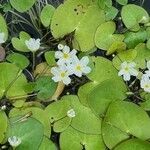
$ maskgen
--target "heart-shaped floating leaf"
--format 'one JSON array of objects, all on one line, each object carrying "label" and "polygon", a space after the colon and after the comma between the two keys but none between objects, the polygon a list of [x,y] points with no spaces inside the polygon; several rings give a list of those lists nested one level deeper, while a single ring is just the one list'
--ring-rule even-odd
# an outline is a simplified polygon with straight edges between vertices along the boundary
[{"label": "heart-shaped floating leaf", "polygon": [[17,137],[21,139],[21,144],[15,149],[18,150],[23,150],[27,149],[30,150],[34,150],[32,149],[38,150],[39,147],[41,142],[42,142],[43,136],[43,127],[41,123],[35,119],[31,118],[25,118],[25,116],[21,116],[23,117],[18,117],[10,118],[10,122],[8,132],[8,137],[16,136]]},{"label": "heart-shaped floating leaf", "polygon": [[49,118],[48,118],[46,113],[45,112],[45,111],[40,108],[36,107],[31,107],[25,108],[27,107],[23,107],[21,108],[15,108],[11,109],[10,114],[9,112],[9,117],[13,117],[22,115],[23,116],[29,114],[31,114],[31,116],[39,121],[40,121],[44,128],[44,135],[48,137],[51,135],[51,130]]},{"label": "heart-shaped floating leaf", "polygon": [[[101,135],[97,135],[85,134],[74,129],[70,127],[68,129],[61,133],[60,138],[60,146],[62,150],[66,150],[71,149],[76,150],[80,150],[84,148],[88,150],[94,149],[95,150],[105,150],[106,147],[105,146],[102,139]],[[74,142],[69,142],[72,141]]]},{"label": "heart-shaped floating leaf", "polygon": [[119,143],[131,137],[126,133],[117,128],[108,122],[107,121],[105,118],[102,123],[102,134],[104,142],[109,149],[111,149],[117,145]]},{"label": "heart-shaped floating leaf", "polygon": [[39,78],[38,78],[36,82],[36,84],[34,90],[37,91],[38,91],[38,93],[37,97],[42,100],[46,100],[52,96],[53,96],[53,95],[55,92],[57,87],[57,83],[52,80],[49,76],[43,76]]},{"label": "heart-shaped floating leaf", "polygon": [[88,106],[87,97],[88,93],[90,93],[90,91],[98,84],[94,82],[90,82],[88,83],[87,83],[80,87],[78,91],[78,96],[80,101],[84,106]]},{"label": "heart-shaped floating leaf", "polygon": [[[65,96],[58,102],[56,102],[48,106],[45,110],[51,120],[52,123],[54,123],[54,130],[57,132],[61,132],[65,130],[71,125],[71,126],[79,131],[90,134],[100,134],[101,132],[101,120],[96,117],[89,108],[82,105],[79,101],[78,97],[76,96],[71,95],[69,96]],[[67,116],[67,112],[71,109],[73,109],[75,112],[76,116],[72,118],[70,118]]]},{"label": "heart-shaped floating leaf", "polygon": [[57,148],[55,144],[50,140],[46,137],[44,136],[43,140],[38,150],[57,150]]},{"label": "heart-shaped floating leaf", "polygon": [[149,111],[150,111],[150,94],[145,92],[142,92],[140,95],[142,99],[143,99],[145,100],[141,102],[140,105],[144,110]]},{"label": "heart-shaped floating leaf", "polygon": [[142,68],[142,69],[146,68],[146,61],[149,61],[150,59],[150,50],[147,48],[145,43],[142,43],[138,44],[135,48],[136,52],[137,50],[137,55],[135,59],[136,60],[134,60],[137,65],[138,68]]},{"label": "heart-shaped floating leaf", "polygon": [[40,17],[42,24],[46,27],[50,26],[53,14],[54,14],[55,8],[51,5],[48,4],[42,9]]},{"label": "heart-shaped floating leaf", "polygon": [[6,22],[3,16],[0,14],[0,34],[1,32],[5,34],[5,36],[4,40],[6,41],[8,37],[8,31]]},{"label": "heart-shaped floating leaf", "polygon": [[113,78],[120,79],[118,76],[118,72],[117,71],[114,67],[112,63],[112,62],[105,58],[101,57],[93,57],[93,61],[95,65],[90,74],[87,75],[87,77],[95,83],[97,83],[97,84],[107,79]]},{"label": "heart-shaped floating leaf", "polygon": [[49,51],[44,54],[46,61],[48,64],[48,65],[52,66],[56,65],[55,56],[55,52],[53,51]]},{"label": "heart-shaped floating leaf", "polygon": [[135,59],[137,55],[137,51],[133,49],[129,49],[131,50],[127,50],[119,53],[113,58],[113,64],[115,67],[116,68],[119,70],[121,65],[121,63],[125,61],[130,62],[134,61],[134,59]]},{"label": "heart-shaped floating leaf", "polygon": [[97,118],[93,113],[90,108],[86,107],[82,105],[81,104],[78,99],[77,96],[65,96],[67,97],[63,97],[71,101],[71,107],[72,107],[76,114],[76,115],[73,119],[72,117],[71,125],[72,127],[81,132],[89,134],[101,134],[101,119]]},{"label": "heart-shaped floating leaf", "polygon": [[149,22],[149,16],[147,12],[141,7],[133,4],[129,4],[125,6],[123,6],[121,13],[122,19],[124,23],[127,28],[133,31],[138,31],[140,28],[139,22],[140,23],[144,24]]},{"label": "heart-shaped floating leaf", "polygon": [[127,89],[126,86],[123,81],[119,80],[116,80],[115,78],[111,78],[102,82],[91,91],[88,95],[88,103],[90,107],[93,111],[93,112],[99,116],[105,114],[106,110],[111,102],[113,101],[120,100],[124,100],[126,97],[126,93]]},{"label": "heart-shaped floating leaf", "polygon": [[146,44],[147,48],[150,49],[150,39],[149,39]]},{"label": "heart-shaped floating leaf", "polygon": [[0,112],[0,123],[1,121],[0,128],[0,143],[3,142],[4,136],[5,138],[5,134],[7,130],[7,124],[8,120],[6,115],[5,112],[1,111]]},{"label": "heart-shaped floating leaf", "polygon": [[52,20],[51,27],[52,33],[55,38],[63,37],[63,36],[72,32],[75,30],[79,22],[83,17],[86,12],[88,7],[92,2],[92,0],[79,0],[73,1],[75,0],[68,0],[70,1],[65,1],[64,4],[62,4],[58,7],[54,13]]},{"label": "heart-shaped floating leaf", "polygon": [[5,95],[8,99],[11,98],[13,98],[15,101],[15,97],[24,96],[28,94],[24,91],[24,87],[27,83],[26,77],[21,73],[19,68],[16,65],[8,63],[0,63],[0,70],[3,70],[0,73],[0,82],[1,80],[0,89],[0,98],[1,98]]},{"label": "heart-shaped floating leaf", "polygon": [[113,7],[106,7],[105,10],[106,17],[106,21],[112,20],[116,17],[118,13],[118,9],[112,6]]},{"label": "heart-shaped floating leaf", "polygon": [[95,43],[97,47],[103,50],[108,50],[109,48],[113,43],[114,42],[119,41],[123,41],[124,37],[124,35],[122,34],[114,34],[115,30],[116,30],[116,26],[114,22],[110,21],[108,22],[106,22],[100,25],[97,30],[95,36]]},{"label": "heart-shaped floating leaf", "polygon": [[128,2],[128,0],[116,0],[119,4],[124,5],[126,5]]},{"label": "heart-shaped floating leaf", "polygon": [[134,48],[136,47],[134,46],[136,46],[140,43],[142,43],[146,41],[147,37],[147,32],[144,30],[142,29],[137,32],[128,32],[125,34],[125,38],[124,41],[129,49]]},{"label": "heart-shaped floating leaf", "polygon": [[125,141],[118,145],[114,150],[149,150],[150,146],[150,143],[146,141],[144,141],[137,139],[132,139]]},{"label": "heart-shaped floating leaf", "polygon": [[97,29],[97,27],[101,24],[105,22],[105,15],[103,10],[100,10],[98,6],[96,5],[92,5],[94,6],[90,6],[87,10],[87,11],[82,19],[76,28],[75,33],[75,39],[78,43],[81,51],[88,51],[95,47],[94,36],[95,38],[95,33]]},{"label": "heart-shaped floating leaf", "polygon": [[37,0],[24,0],[26,1],[22,0],[10,0],[11,5],[18,11],[22,13],[28,10],[33,6],[36,1]]},{"label": "heart-shaped floating leaf", "polygon": [[118,42],[114,42],[109,48],[106,54],[107,55],[113,54],[114,52],[118,52],[118,53],[122,51],[126,50],[126,44],[125,43],[121,41],[116,41]]},{"label": "heart-shaped floating leaf", "polygon": [[29,65],[29,61],[28,58],[21,54],[17,53],[11,53],[13,54],[10,54],[6,57],[7,61],[8,61],[14,64],[20,68],[20,69],[24,69],[25,68]]},{"label": "heart-shaped floating leaf", "polygon": [[120,101],[116,101],[111,103],[108,109],[105,117],[107,121],[115,127],[119,129],[123,132],[125,132],[143,140],[146,140],[150,138],[150,132],[149,128],[150,124],[150,119],[147,113],[140,107],[135,104],[131,103],[132,102]]},{"label": "heart-shaped floating leaf", "polygon": [[29,52],[29,51],[25,43],[25,41],[30,39],[31,38],[29,34],[23,31],[21,33],[20,31],[19,38],[13,37],[12,40],[12,44],[15,49],[22,52]]}]

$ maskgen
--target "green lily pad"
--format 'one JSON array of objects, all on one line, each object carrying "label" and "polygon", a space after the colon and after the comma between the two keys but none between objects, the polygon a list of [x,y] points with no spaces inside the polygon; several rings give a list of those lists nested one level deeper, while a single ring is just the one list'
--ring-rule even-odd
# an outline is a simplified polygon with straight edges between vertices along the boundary
[{"label": "green lily pad", "polygon": [[19,38],[13,37],[11,41],[14,48],[19,51],[24,52],[29,52],[29,50],[26,45],[25,42],[25,41],[30,39],[31,38],[29,34],[23,31],[21,33],[20,31]]},{"label": "green lily pad", "polygon": [[[64,96],[60,101],[53,103],[46,108],[45,110],[51,122],[51,123],[55,124],[53,126],[55,131],[60,132],[61,132],[65,130],[70,126],[71,126],[77,130],[83,132],[83,133],[94,134],[100,134],[101,132],[101,120],[95,116],[89,108],[82,105],[79,101],[78,97],[76,96],[71,95],[69,96]],[[73,109],[75,112],[76,116],[72,118],[70,118],[67,116],[67,112],[71,109]],[[68,118],[70,119],[67,119]]]},{"label": "green lily pad", "polygon": [[55,51],[49,51],[44,54],[46,61],[48,64],[48,65],[52,66],[56,65],[55,56]]},{"label": "green lily pad", "polygon": [[91,91],[88,95],[88,102],[89,106],[96,115],[101,116],[99,115],[103,116],[105,113],[109,105],[112,101],[120,100],[124,100],[126,98],[126,94],[127,90],[126,86],[124,82],[120,80],[116,80],[115,78],[111,78],[102,82]]},{"label": "green lily pad", "polygon": [[113,7],[107,7],[105,8],[106,20],[107,21],[113,20],[117,15],[118,13],[118,9],[112,6]]},{"label": "green lily pad", "polygon": [[82,19],[77,26],[75,32],[75,39],[78,43],[81,51],[86,52],[84,51],[88,51],[95,47],[95,44],[94,39],[96,31],[99,25],[105,22],[105,15],[104,10],[98,9],[100,8],[96,5],[93,5],[88,7],[87,11]]},{"label": "green lily pad", "polygon": [[121,142],[125,140],[130,138],[130,136],[126,133],[122,131],[116,127],[111,124],[112,123],[107,122],[107,119],[104,119],[102,123],[102,134],[104,142],[109,149],[111,149]]},{"label": "green lily pad", "polygon": [[129,4],[124,6],[123,7],[121,13],[122,19],[124,23],[127,28],[133,31],[138,31],[140,28],[139,22],[140,23],[144,24],[149,22],[149,16],[145,9],[141,7],[133,4]]},{"label": "green lily pad", "polygon": [[142,92],[140,95],[143,100],[140,104],[141,107],[146,111],[150,111],[150,94],[146,92]]},{"label": "green lily pad", "polygon": [[14,8],[18,11],[22,13],[28,10],[33,6],[36,1],[37,0],[25,0],[27,1],[21,0],[10,0],[10,2],[13,7]]},{"label": "green lily pad", "polygon": [[[90,149],[99,150],[105,150],[105,146],[102,139],[101,135],[97,135],[85,134],[74,129],[70,127],[69,128],[60,134],[60,148],[63,150],[69,150],[67,149],[76,150],[80,150],[84,148],[87,150],[92,150]],[[74,141],[72,142],[69,141]]]},{"label": "green lily pad", "polygon": [[137,32],[128,32],[125,34],[125,38],[124,41],[129,49],[134,48],[136,47],[134,46],[136,46],[140,43],[142,43],[146,41],[147,37],[147,32],[144,30],[142,29]]},{"label": "green lily pad", "polygon": [[15,108],[11,109],[10,114],[9,112],[9,117],[13,117],[21,115],[23,116],[29,114],[31,114],[32,117],[36,119],[43,125],[44,129],[44,135],[48,137],[50,137],[51,133],[51,129],[50,122],[48,118],[46,113],[45,112],[45,111],[40,108],[36,107],[31,107],[25,108],[27,107],[24,107],[20,108]]},{"label": "green lily pad", "polygon": [[150,143],[146,141],[144,141],[137,139],[132,139],[128,140],[124,142],[123,142],[117,146],[114,150],[149,150],[150,146]]},{"label": "green lily pad", "polygon": [[149,39],[146,44],[147,48],[150,49],[150,39]]},{"label": "green lily pad", "polygon": [[149,128],[150,124],[150,119],[147,113],[140,107],[135,104],[131,103],[132,102],[120,101],[115,101],[111,103],[108,109],[105,117],[108,122],[114,126],[119,129],[123,132],[127,132],[126,133],[134,136],[142,140],[146,140],[150,138],[150,132]]},{"label": "green lily pad", "polygon": [[5,35],[5,42],[8,38],[8,31],[6,22],[3,16],[0,14],[0,32],[3,32]]},{"label": "green lily pad", "polygon": [[6,112],[0,111],[0,123],[1,121],[0,128],[0,143],[2,143],[4,138],[5,138],[5,132],[6,134],[8,121],[6,114],[4,113]]},{"label": "green lily pad", "polygon": [[38,150],[57,150],[57,148],[55,144],[50,140],[46,137],[44,137],[42,142]]},{"label": "green lily pad", "polygon": [[126,44],[125,43],[121,41],[116,41],[118,42],[114,42],[109,48],[106,54],[106,55],[110,55],[114,53],[115,52],[121,53],[119,52],[126,50]]},{"label": "green lily pad", "polygon": [[129,0],[116,0],[119,4],[123,5],[127,5],[128,1]]},{"label": "green lily pad", "polygon": [[20,70],[16,65],[8,63],[0,63],[0,68],[2,71],[0,73],[0,78],[1,82],[0,87],[0,98],[1,98],[5,95],[8,99],[10,98],[14,98],[15,101],[15,97],[24,96],[28,94],[24,91],[24,86],[25,86],[27,82],[26,77],[22,74]]},{"label": "green lily pad", "polygon": [[119,71],[121,63],[125,61],[130,62],[134,61],[134,59],[135,59],[137,55],[137,51],[133,49],[128,50],[124,51],[123,51],[117,54],[113,59],[113,63],[114,67],[118,69]]},{"label": "green lily pad", "polygon": [[50,26],[53,14],[54,14],[55,8],[51,5],[48,4],[42,9],[40,17],[42,24],[46,27]]},{"label": "green lily pad", "polygon": [[91,73],[88,74],[87,77],[96,84],[97,84],[107,79],[113,78],[120,79],[120,77],[118,77],[118,72],[114,67],[112,63],[112,62],[105,58],[101,57],[93,57],[93,61],[95,65],[91,72]]},{"label": "green lily pad", "polygon": [[43,127],[41,123],[35,119],[31,118],[25,118],[27,119],[20,117],[13,117],[15,118],[10,118],[10,123],[8,131],[8,137],[16,136],[17,137],[21,139],[21,143],[17,148],[16,146],[16,150],[26,150],[24,149],[33,150],[38,150],[39,147],[41,142],[42,142],[43,136]]},{"label": "green lily pad", "polygon": [[137,65],[138,68],[142,68],[142,69],[146,68],[146,61],[149,61],[150,59],[150,50],[147,48],[145,43],[142,43],[138,44],[135,48],[136,52],[137,50],[137,55],[134,61]]},{"label": "green lily pad", "polygon": [[75,30],[79,23],[81,21],[87,10],[88,6],[92,4],[93,3],[92,0],[79,0],[73,1],[75,0],[68,0],[70,1],[66,1],[58,7],[54,13],[53,17],[52,18],[51,27],[52,33],[55,38],[59,38],[72,32]]},{"label": "green lily pad", "polygon": [[116,26],[114,22],[113,21],[109,21],[107,22],[106,22],[100,25],[97,30],[95,36],[95,43],[98,48],[104,50],[108,50],[109,48],[113,43],[114,42],[119,41],[123,41],[124,37],[124,35],[122,34],[114,34],[115,30],[116,30]]},{"label": "green lily pad", "polygon": [[88,104],[87,99],[88,95],[95,86],[97,86],[97,83],[93,82],[88,82],[90,83],[87,83],[80,87],[78,91],[78,96],[80,101],[83,105],[88,107]]},{"label": "green lily pad", "polygon": [[37,97],[41,100],[46,100],[50,98],[55,92],[57,87],[57,83],[53,81],[50,77],[51,76],[43,76],[39,78],[38,78],[36,82],[36,84],[34,88],[34,91],[38,91],[38,93]]},{"label": "green lily pad", "polygon": [[30,63],[28,59],[28,58],[21,54],[17,53],[13,53],[9,54],[6,58],[6,60],[10,62],[11,63],[15,64],[17,66],[21,69],[22,69],[26,68],[29,64]]}]

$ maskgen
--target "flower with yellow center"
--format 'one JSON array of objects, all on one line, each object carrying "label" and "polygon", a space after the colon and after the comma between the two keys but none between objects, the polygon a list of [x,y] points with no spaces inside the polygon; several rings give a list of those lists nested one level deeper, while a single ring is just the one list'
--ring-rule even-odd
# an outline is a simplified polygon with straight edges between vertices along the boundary
[{"label": "flower with yellow center", "polygon": [[67,46],[63,46],[65,47],[61,46],[64,48],[60,51],[56,51],[55,54],[55,58],[58,59],[57,63],[58,65],[62,65],[72,63],[73,59],[78,56],[76,56],[77,51],[74,49],[71,51],[70,52],[70,48]]},{"label": "flower with yellow center", "polygon": [[51,72],[54,76],[51,78],[56,82],[62,81],[65,85],[68,85],[71,81],[70,77],[68,76],[70,75],[65,66],[61,66],[57,67],[53,67],[51,68]]},{"label": "flower with yellow center", "polygon": [[146,75],[148,74],[144,74],[142,77],[140,82],[141,88],[143,88],[145,92],[149,92],[150,94],[150,78]]},{"label": "flower with yellow center", "polygon": [[91,68],[88,66],[87,66],[89,62],[89,59],[86,55],[84,58],[83,56],[81,60],[80,60],[77,58],[75,58],[73,63],[72,64],[68,66],[68,70],[69,70],[71,74],[75,74],[76,76],[80,77],[84,74],[87,74],[91,72]]},{"label": "flower with yellow center", "polygon": [[122,63],[121,66],[120,70],[118,74],[119,76],[123,76],[123,78],[125,81],[129,81],[132,75],[133,76],[137,76],[138,75],[138,71],[135,69],[136,65],[134,62],[127,63],[126,61]]}]

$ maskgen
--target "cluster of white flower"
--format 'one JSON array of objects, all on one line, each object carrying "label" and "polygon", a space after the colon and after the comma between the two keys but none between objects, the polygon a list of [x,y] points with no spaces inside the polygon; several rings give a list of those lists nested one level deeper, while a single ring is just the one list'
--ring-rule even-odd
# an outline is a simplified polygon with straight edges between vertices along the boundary
[{"label": "cluster of white flower", "polygon": [[62,81],[65,85],[67,85],[71,82],[71,78],[69,76],[74,74],[75,75],[79,77],[80,77],[84,74],[87,74],[91,72],[91,68],[88,66],[87,66],[89,62],[89,58],[87,56],[83,57],[80,59],[78,59],[77,54],[76,56],[77,52],[74,48],[71,52],[69,47],[65,45],[59,44],[58,47],[59,51],[56,51],[55,54],[55,58],[58,59],[57,64],[58,65],[57,67],[53,67],[51,68],[51,72],[54,76],[51,78],[56,82]]},{"label": "cluster of white flower", "polygon": [[13,147],[16,147],[20,145],[21,143],[21,139],[15,136],[11,136],[13,137],[9,137],[8,140],[9,144]]},{"label": "cluster of white flower", "polygon": [[140,85],[141,83],[141,88],[145,89],[143,90],[150,93],[150,61],[148,61],[147,64],[147,69],[149,69],[145,71],[145,74],[143,74],[141,80]]},{"label": "cluster of white flower", "polygon": [[[136,69],[135,70],[136,64],[133,62],[129,62],[129,63],[125,61],[125,62],[122,63],[120,69],[119,73],[118,74],[119,76],[123,76],[123,78],[125,81],[129,81],[131,78],[131,76],[133,76],[137,77],[139,73]],[[144,74],[142,76],[140,81],[140,85],[142,89],[144,89],[145,92],[149,92],[150,94],[150,61],[147,62],[147,67],[148,71],[147,69]]]},{"label": "cluster of white flower", "polygon": [[25,41],[25,43],[27,47],[30,51],[35,52],[40,48],[40,39],[38,39],[30,38],[30,39]]}]

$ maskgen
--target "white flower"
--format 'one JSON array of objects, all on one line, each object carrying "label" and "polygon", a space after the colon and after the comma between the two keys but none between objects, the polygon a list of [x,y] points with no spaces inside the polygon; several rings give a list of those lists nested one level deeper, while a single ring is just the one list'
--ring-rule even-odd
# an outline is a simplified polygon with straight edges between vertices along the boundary
[{"label": "white flower", "polygon": [[149,92],[150,94],[150,80],[148,76],[146,75],[148,74],[144,74],[141,79],[140,86],[141,84],[141,88],[143,88],[145,92]]},{"label": "white flower", "polygon": [[1,110],[6,110],[6,105],[2,105],[4,106],[1,106]]},{"label": "white flower", "polygon": [[30,38],[30,39],[25,41],[25,43],[29,50],[33,52],[37,51],[40,47],[40,39],[38,39]]},{"label": "white flower", "polygon": [[63,50],[64,46],[65,45],[59,44],[58,47],[59,50]]},{"label": "white flower", "polygon": [[76,114],[74,110],[75,109],[71,109],[67,111],[67,116],[70,118],[72,118],[76,116]]},{"label": "white flower", "polygon": [[20,145],[21,143],[21,139],[15,136],[11,136],[13,137],[9,137],[8,140],[9,144],[13,147],[16,147]]},{"label": "white flower", "polygon": [[80,77],[84,74],[87,74],[91,72],[91,68],[88,66],[87,66],[89,62],[89,59],[86,55],[84,58],[83,56],[81,60],[77,59],[79,58],[74,59],[74,62],[68,66],[67,65],[69,72],[70,70],[70,74],[74,74],[79,77]]},{"label": "white flower", "polygon": [[146,75],[150,77],[150,61],[148,61],[147,64],[147,69],[149,69],[145,71]]},{"label": "white flower", "polygon": [[67,46],[63,46],[65,47],[61,50],[63,51],[56,51],[55,54],[55,58],[59,59],[57,62],[58,65],[62,65],[71,63],[76,56],[77,58],[76,54],[77,52],[74,48],[70,53],[70,48]]},{"label": "white flower", "polygon": [[70,74],[65,66],[61,66],[57,67],[53,67],[51,68],[51,72],[54,76],[51,78],[56,82],[62,81],[65,85],[68,85],[71,81],[70,77],[69,76]]},{"label": "white flower", "polygon": [[5,41],[5,35],[2,31],[0,34],[0,44],[4,43]]},{"label": "white flower", "polygon": [[119,76],[123,76],[123,78],[125,81],[129,81],[132,75],[133,76],[137,76],[138,74],[138,72],[135,68],[136,64],[133,62],[127,63],[126,61],[121,64],[121,68],[118,74]]}]

